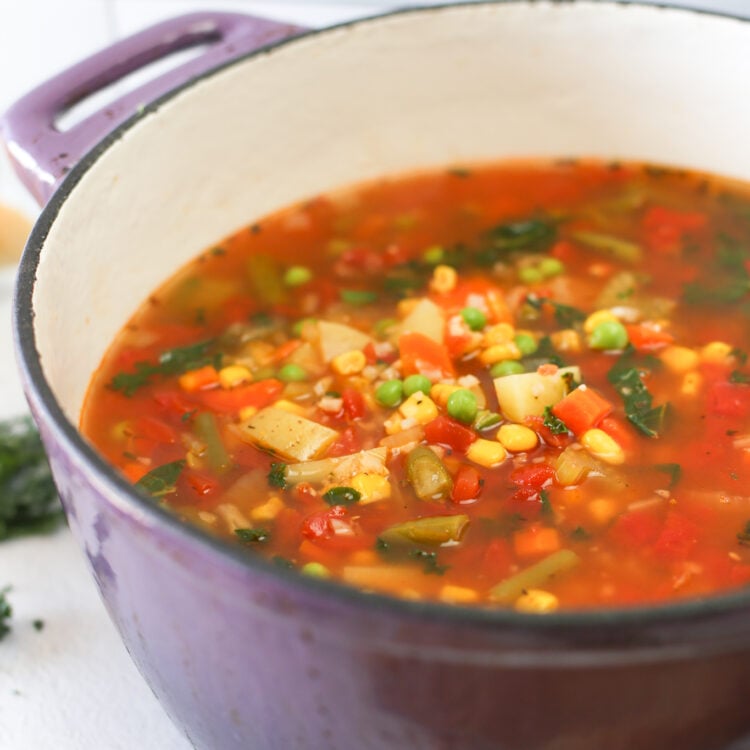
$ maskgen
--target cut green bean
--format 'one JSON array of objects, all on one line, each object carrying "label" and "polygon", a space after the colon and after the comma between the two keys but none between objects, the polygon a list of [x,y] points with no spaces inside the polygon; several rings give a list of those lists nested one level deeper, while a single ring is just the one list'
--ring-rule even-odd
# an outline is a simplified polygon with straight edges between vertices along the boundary
[{"label": "cut green bean", "polygon": [[451,542],[459,541],[463,535],[469,522],[469,515],[460,514],[456,515],[426,517],[394,525],[385,530],[379,537],[382,541],[391,544],[416,544],[436,546]]},{"label": "cut green bean", "polygon": [[194,425],[197,436],[206,446],[206,459],[210,468],[217,473],[225,473],[232,465],[232,461],[225,447],[221,438],[215,416],[209,412],[201,412],[195,417]]},{"label": "cut green bean", "polygon": [[570,570],[577,566],[580,562],[579,556],[571,550],[562,549],[546,557],[529,567],[495,585],[490,591],[490,599],[495,602],[506,604],[511,604],[526,591],[530,589],[544,587],[553,577]]},{"label": "cut green bean", "polygon": [[637,263],[641,261],[643,254],[642,248],[633,242],[607,234],[591,231],[577,231],[573,233],[573,238],[582,244],[617,260],[629,263]]},{"label": "cut green bean", "polygon": [[407,479],[412,486],[418,498],[422,500],[444,500],[450,496],[453,486],[452,478],[438,456],[430,449],[424,446],[418,446],[409,453],[406,460],[406,467]]}]

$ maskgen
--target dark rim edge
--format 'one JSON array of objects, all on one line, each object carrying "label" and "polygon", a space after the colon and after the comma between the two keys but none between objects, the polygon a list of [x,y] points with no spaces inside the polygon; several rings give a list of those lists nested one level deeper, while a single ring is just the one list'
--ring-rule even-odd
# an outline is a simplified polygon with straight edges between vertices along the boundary
[{"label": "dark rim edge", "polygon": [[[519,614],[513,610],[456,606],[427,601],[412,601],[380,594],[370,594],[336,581],[306,577],[296,571],[287,571],[257,555],[248,555],[202,530],[179,520],[169,511],[143,497],[83,438],[74,424],[65,416],[43,372],[34,331],[33,293],[41,251],[51,227],[69,195],[93,164],[131,129],[181,93],[237,64],[320,34],[350,28],[396,16],[446,11],[456,8],[513,4],[534,6],[539,0],[473,0],[466,2],[405,8],[308,31],[294,37],[271,44],[210,69],[156,99],[112,131],[87,152],[64,179],[42,211],[27,241],[17,276],[13,306],[15,346],[19,365],[23,372],[26,387],[69,451],[89,466],[97,479],[165,530],[178,537],[185,537],[209,548],[233,564],[309,592],[318,591],[342,603],[382,612],[469,626],[519,626],[542,633],[551,630],[571,631],[606,625],[652,625],[699,620],[750,607],[750,589],[711,597],[686,600],[675,604],[621,608],[564,611],[543,616]],[[662,11],[710,16],[748,23],[750,19],[730,13],[655,3],[606,0],[590,5],[649,8]],[[553,5],[587,4],[588,0],[552,0]],[[623,632],[618,640],[632,641],[632,636]]]}]

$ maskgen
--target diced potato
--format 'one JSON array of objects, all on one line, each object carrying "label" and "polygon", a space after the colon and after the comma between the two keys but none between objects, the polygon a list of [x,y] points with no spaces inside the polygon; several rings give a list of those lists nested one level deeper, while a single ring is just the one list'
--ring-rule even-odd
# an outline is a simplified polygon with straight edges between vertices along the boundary
[{"label": "diced potato", "polygon": [[570,373],[576,381],[580,381],[580,369],[576,367],[565,367],[549,375],[543,375],[538,372],[523,373],[499,377],[493,380],[500,408],[506,418],[514,422],[522,423],[528,416],[542,416],[546,407],[554,405],[567,394],[568,388],[565,377],[566,373]]},{"label": "diced potato", "polygon": [[398,334],[409,333],[419,333],[442,345],[444,338],[445,319],[443,311],[437,305],[427,298],[422,298],[414,307],[397,328]]},{"label": "diced potato", "polygon": [[239,425],[242,440],[259,446],[289,460],[303,461],[318,457],[338,438],[338,432],[318,423],[276,407],[272,406],[262,409],[245,422]]},{"label": "diced potato", "polygon": [[318,341],[322,357],[325,362],[329,362],[341,354],[354,350],[361,350],[373,341],[371,337],[356,328],[344,324],[327,321],[321,321],[317,322],[319,337]]}]

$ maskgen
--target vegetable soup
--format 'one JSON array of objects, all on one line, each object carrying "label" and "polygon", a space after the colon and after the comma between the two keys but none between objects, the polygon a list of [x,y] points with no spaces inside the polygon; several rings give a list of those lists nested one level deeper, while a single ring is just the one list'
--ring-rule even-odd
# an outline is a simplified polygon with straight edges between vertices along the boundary
[{"label": "vegetable soup", "polygon": [[208,250],[148,299],[117,338],[90,387],[82,419],[83,433],[143,494],[250,555],[259,554],[305,575],[337,579],[360,588],[405,597],[533,612],[655,603],[750,585],[750,194],[738,184],[701,174],[639,164],[569,161],[490,164],[387,179],[308,201],[262,219]]}]

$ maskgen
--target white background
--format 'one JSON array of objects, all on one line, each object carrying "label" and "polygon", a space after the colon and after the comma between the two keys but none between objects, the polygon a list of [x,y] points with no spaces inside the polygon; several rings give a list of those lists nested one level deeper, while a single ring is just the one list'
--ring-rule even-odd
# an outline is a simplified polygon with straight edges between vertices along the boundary
[{"label": "white background", "polygon": [[[9,597],[14,609],[12,634],[0,643],[0,750],[187,750],[188,744],[169,722],[129,660],[105,612],[78,551],[65,528],[51,536],[12,541],[0,545],[0,588],[7,584],[14,586]],[[83,56],[149,24],[182,13],[205,9],[245,11],[315,27],[368,15],[406,3],[369,0],[319,3],[287,0],[217,2],[186,0],[0,0],[0,111],[32,87]],[[0,419],[26,410],[14,368],[10,332],[10,302],[13,269],[0,269]],[[37,209],[13,175],[6,160],[0,155],[0,201],[14,205],[33,217]],[[750,15],[750,0],[676,0],[672,3]],[[36,619],[44,620],[45,628],[38,633],[31,623]],[[436,2],[411,2],[413,6]]]}]

